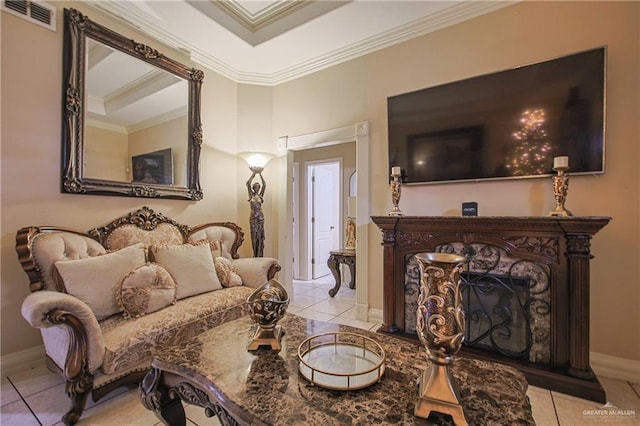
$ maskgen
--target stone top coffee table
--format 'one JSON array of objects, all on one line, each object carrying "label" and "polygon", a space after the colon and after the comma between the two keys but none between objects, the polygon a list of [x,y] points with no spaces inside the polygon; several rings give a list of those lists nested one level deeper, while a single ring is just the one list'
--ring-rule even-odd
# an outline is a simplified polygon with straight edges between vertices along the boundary
[{"label": "stone top coffee table", "polygon": [[[280,353],[262,349],[250,354],[246,348],[254,333],[256,325],[247,317],[226,323],[185,342],[182,346],[165,348],[153,359],[151,369],[140,385],[141,399],[146,408],[153,410],[165,424],[184,425],[186,421],[181,401],[204,407],[207,416],[217,415],[223,425],[298,425],[385,424],[408,425],[452,424],[449,417],[434,412],[428,420],[415,417],[413,412],[418,396],[418,377],[429,364],[423,348],[413,343],[390,336],[339,325],[306,319],[288,313],[279,323],[285,332]],[[361,390],[333,391],[311,385],[298,371],[297,349],[301,342],[312,335],[337,331],[345,331],[362,334],[379,342],[386,352],[386,369],[381,381]],[[458,356],[451,370],[459,384],[465,415],[470,425],[504,424],[535,425],[526,393],[527,383],[523,375],[512,367]]]}]

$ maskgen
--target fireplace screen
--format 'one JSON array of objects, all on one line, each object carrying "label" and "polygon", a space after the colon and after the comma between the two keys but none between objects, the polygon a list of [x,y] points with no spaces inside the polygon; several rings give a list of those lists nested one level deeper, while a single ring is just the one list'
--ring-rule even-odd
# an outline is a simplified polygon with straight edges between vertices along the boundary
[{"label": "fireplace screen", "polygon": [[468,272],[461,274],[461,291],[464,309],[466,314],[465,345],[495,351],[509,357],[520,358],[527,355],[531,346],[530,317],[528,307],[528,284],[526,279]]},{"label": "fireplace screen", "polygon": [[[549,267],[543,263],[511,257],[504,249],[491,245],[475,243],[467,245],[461,242],[441,245],[436,248],[437,252],[453,253],[464,256],[468,259],[465,272],[461,274],[461,290],[464,308],[466,315],[465,346],[476,348],[497,353],[507,357],[539,363],[548,364],[550,359],[550,274]],[[413,255],[408,255],[405,261],[405,332],[416,333],[416,315],[420,276],[419,267]]]}]

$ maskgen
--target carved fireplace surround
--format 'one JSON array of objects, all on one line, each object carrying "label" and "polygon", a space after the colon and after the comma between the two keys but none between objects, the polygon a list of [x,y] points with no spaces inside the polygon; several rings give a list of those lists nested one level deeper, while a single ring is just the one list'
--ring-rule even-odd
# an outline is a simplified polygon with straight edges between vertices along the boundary
[{"label": "carved fireplace surround", "polygon": [[[414,319],[416,290],[416,271],[412,255],[421,252],[455,252],[468,258],[467,270],[474,276],[494,275],[497,282],[504,283],[509,293],[509,282],[525,282],[530,299],[523,303],[520,296],[515,296],[529,325],[528,352],[521,356],[505,356],[502,352],[471,345],[465,347],[462,352],[475,357],[507,363],[523,371],[530,384],[604,403],[606,399],[605,392],[591,368],[589,357],[589,283],[590,239],[610,221],[610,217],[467,217],[375,216],[371,218],[382,231],[384,251],[383,306],[383,324],[379,331],[416,339]],[[496,340],[510,333],[510,329],[495,327]],[[467,313],[468,324],[474,320]],[[516,322],[510,318],[504,322]]]}]

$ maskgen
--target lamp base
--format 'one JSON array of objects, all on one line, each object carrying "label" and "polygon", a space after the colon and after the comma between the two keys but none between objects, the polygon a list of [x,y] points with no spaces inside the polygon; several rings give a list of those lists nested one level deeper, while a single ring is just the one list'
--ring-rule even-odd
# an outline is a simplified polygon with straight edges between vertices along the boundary
[{"label": "lamp base", "polygon": [[281,349],[281,340],[284,333],[283,329],[279,324],[274,327],[269,329],[264,329],[258,325],[253,339],[248,346],[247,351],[253,351],[257,350],[261,347],[268,346],[271,350],[280,351]]}]

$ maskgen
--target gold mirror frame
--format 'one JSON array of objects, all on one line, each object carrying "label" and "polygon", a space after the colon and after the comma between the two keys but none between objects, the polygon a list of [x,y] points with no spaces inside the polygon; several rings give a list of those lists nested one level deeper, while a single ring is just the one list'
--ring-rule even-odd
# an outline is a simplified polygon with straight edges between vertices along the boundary
[{"label": "gold mirror frame", "polygon": [[[62,191],[67,193],[179,199],[200,200],[204,197],[199,182],[199,163],[202,141],[202,128],[200,114],[201,87],[204,76],[203,70],[187,67],[165,56],[153,48],[125,37],[93,21],[75,9],[64,9],[65,24],[63,69],[64,80],[63,84],[62,169]],[[85,122],[86,44],[87,37],[134,57],[188,81],[189,86],[187,152],[187,186],[179,186],[133,182],[122,182],[84,177]]]}]

